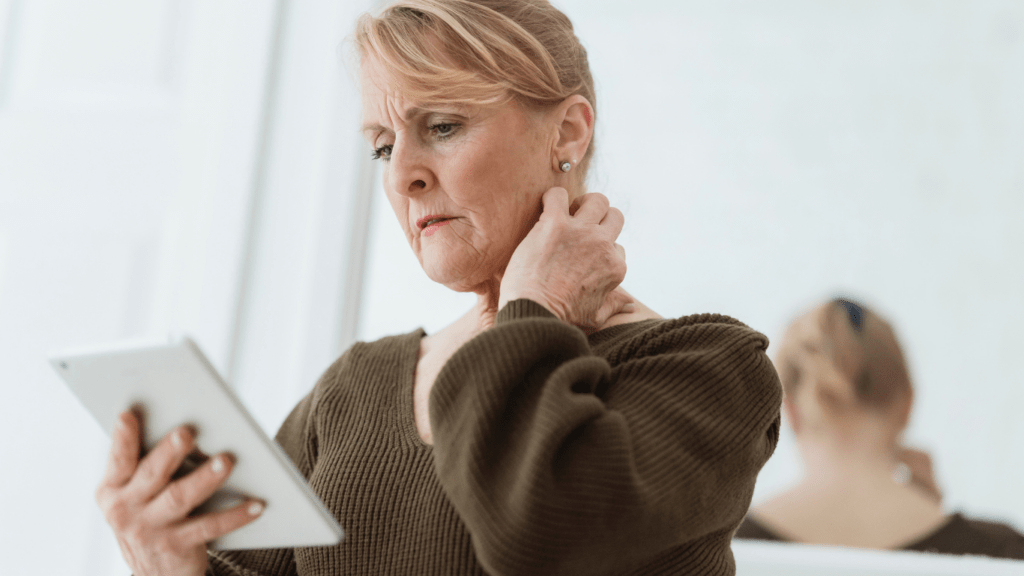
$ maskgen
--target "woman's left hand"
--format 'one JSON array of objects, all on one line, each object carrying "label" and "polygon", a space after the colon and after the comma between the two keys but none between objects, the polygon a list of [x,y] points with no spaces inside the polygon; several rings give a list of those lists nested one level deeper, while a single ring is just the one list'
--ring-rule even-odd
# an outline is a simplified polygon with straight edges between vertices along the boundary
[{"label": "woman's left hand", "polygon": [[539,220],[513,253],[502,280],[500,290],[499,309],[512,300],[528,298],[544,306],[559,318],[590,333],[600,328],[610,317],[623,311],[634,299],[617,288],[625,277],[626,267],[624,249],[615,242],[624,225],[624,217],[618,209],[611,207],[607,198],[603,194],[592,193],[583,195],[570,207],[568,192],[563,188],[548,189],[542,198],[543,210]]}]

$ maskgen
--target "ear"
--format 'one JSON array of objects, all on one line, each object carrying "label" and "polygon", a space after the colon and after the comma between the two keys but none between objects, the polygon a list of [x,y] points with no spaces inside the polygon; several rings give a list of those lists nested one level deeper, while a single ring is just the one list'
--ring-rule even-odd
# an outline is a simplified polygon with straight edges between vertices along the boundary
[{"label": "ear", "polygon": [[800,419],[799,411],[791,397],[787,395],[783,399],[783,406],[786,418],[788,421],[795,435],[799,435],[802,423]]},{"label": "ear", "polygon": [[557,138],[553,151],[552,166],[555,171],[562,173],[560,166],[562,162],[568,161],[572,163],[574,170],[584,158],[593,136],[594,126],[594,109],[588,100],[580,95],[574,95],[567,98],[555,108],[553,119],[558,129]]}]

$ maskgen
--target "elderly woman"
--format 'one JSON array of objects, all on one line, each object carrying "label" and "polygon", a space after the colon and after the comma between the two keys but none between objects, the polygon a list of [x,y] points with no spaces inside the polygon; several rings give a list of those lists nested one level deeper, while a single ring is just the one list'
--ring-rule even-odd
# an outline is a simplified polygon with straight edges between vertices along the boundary
[{"label": "elderly woman", "polygon": [[941,508],[941,494],[932,477],[930,458],[924,453],[902,447],[899,440],[911,413],[913,390],[907,366],[893,330],[885,320],[861,304],[845,299],[834,299],[800,316],[786,331],[775,361],[786,393],[785,408],[805,463],[806,475],[795,487],[755,508],[737,532],[736,537],[767,540],[956,554],[978,554],[1024,560],[1024,536],[1006,525],[967,518],[961,512],[948,515]]},{"label": "elderly woman", "polygon": [[383,168],[383,188],[426,275],[453,290],[478,294],[477,305],[437,334],[411,333],[355,345],[335,362],[284,423],[276,438],[346,530],[347,540],[334,547],[207,553],[204,543],[251,520],[261,510],[257,502],[197,517],[188,514],[230,474],[231,461],[221,455],[182,479],[170,477],[194,443],[187,429],[180,429],[137,462],[138,421],[125,413],[98,498],[137,576],[177,574],[285,575],[328,574],[733,574],[730,539],[748,507],[757,474],[776,447],[782,392],[762,335],[727,317],[708,314],[665,320],[618,288],[626,272],[623,249],[615,243],[624,217],[604,196],[583,191],[596,117],[593,85],[586,58],[568,19],[544,0],[407,0],[359,21],[355,37],[361,60],[364,135]]}]

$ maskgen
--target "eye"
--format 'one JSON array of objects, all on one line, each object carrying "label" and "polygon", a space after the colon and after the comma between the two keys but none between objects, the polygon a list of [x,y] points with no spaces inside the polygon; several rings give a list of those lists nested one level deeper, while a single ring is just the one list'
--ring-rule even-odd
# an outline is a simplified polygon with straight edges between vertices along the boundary
[{"label": "eye", "polygon": [[374,160],[384,160],[386,161],[390,159],[393,145],[383,145],[373,150],[370,157]]},{"label": "eye", "polygon": [[434,124],[429,126],[431,132],[438,140],[444,140],[455,134],[460,126],[458,123],[446,122]]}]

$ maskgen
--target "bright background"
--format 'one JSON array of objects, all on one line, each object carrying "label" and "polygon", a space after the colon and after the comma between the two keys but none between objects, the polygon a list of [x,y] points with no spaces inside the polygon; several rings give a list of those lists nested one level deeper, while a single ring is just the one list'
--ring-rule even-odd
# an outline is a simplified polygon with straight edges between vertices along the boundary
[{"label": "bright background", "polygon": [[[317,376],[350,342],[423,327],[435,331],[466,309],[473,297],[449,292],[425,279],[399,233],[358,135],[358,99],[337,46],[371,2],[251,0],[0,0],[0,435],[5,473],[0,478],[0,548],[5,574],[127,574],[92,499],[108,442],[45,362],[46,353],[61,347],[183,331],[193,334],[270,433]],[[733,315],[774,338],[799,311],[838,292],[864,300],[892,320],[904,342],[917,387],[917,402],[907,441],[932,452],[948,507],[1024,526],[1024,423],[1017,417],[1024,402],[1024,330],[1024,70],[1024,4],[1012,0],[656,1],[559,0],[587,47],[598,86],[598,149],[590,189],[606,193],[626,214],[627,290],[666,316],[712,311]],[[799,463],[788,432],[760,477],[755,502],[797,477]]]}]

